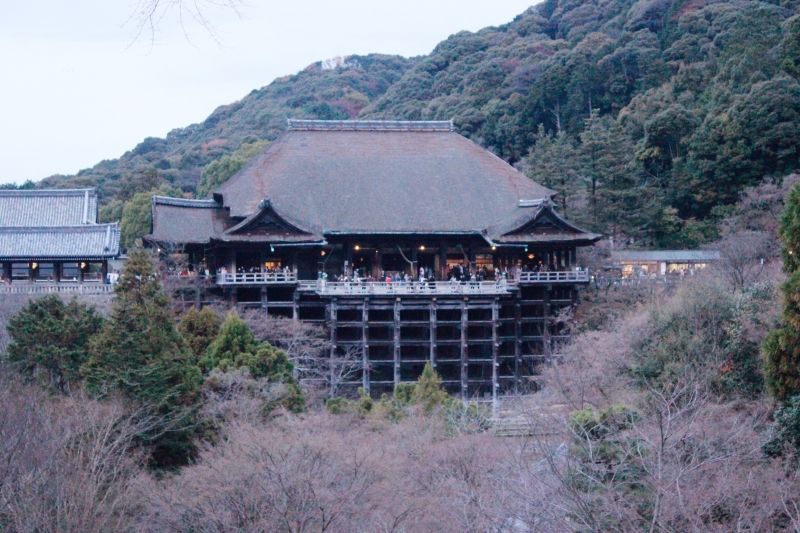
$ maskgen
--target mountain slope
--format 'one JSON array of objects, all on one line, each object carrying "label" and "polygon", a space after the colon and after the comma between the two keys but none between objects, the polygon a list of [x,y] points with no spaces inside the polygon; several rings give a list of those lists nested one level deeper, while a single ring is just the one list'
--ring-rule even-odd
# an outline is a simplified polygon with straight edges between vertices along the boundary
[{"label": "mountain slope", "polygon": [[[284,128],[287,117],[304,117],[346,119],[356,116],[362,108],[385,92],[416,60],[396,56],[368,55],[343,58],[335,62],[317,62],[297,74],[277,79],[265,87],[253,91],[239,101],[218,107],[204,122],[171,131],[166,138],[148,138],[118,159],[104,161],[73,176],[52,176],[42,181],[40,186],[98,186],[105,201],[130,195],[131,181],[152,182],[137,176],[154,170],[160,180],[189,192],[194,191],[200,179],[202,168],[212,161],[235,150],[243,143],[276,138]],[[134,185],[133,192],[142,188]]]},{"label": "mountain slope", "polygon": [[[275,138],[283,129],[286,116],[328,118],[453,119],[459,131],[558,190],[573,206],[579,220],[596,230],[647,243],[675,246],[693,245],[716,236],[716,225],[744,189],[770,177],[779,179],[800,166],[800,0],[546,0],[502,26],[455,34],[442,42],[427,56],[411,59],[388,56],[351,56],[334,68],[318,63],[294,76],[282,78],[235,103],[218,108],[205,122],[171,132],[166,139],[148,139],[117,160],[103,162],[73,177],[48,177],[44,186],[98,185],[106,200],[127,200],[133,193],[152,189],[160,183],[178,186],[186,195],[195,191],[203,166],[247,143]],[[227,176],[214,174],[215,183]]]}]

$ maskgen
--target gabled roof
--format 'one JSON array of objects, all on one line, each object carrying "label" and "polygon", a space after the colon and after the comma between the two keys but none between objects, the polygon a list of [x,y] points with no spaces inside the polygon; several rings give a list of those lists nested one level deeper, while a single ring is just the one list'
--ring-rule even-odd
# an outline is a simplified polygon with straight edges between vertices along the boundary
[{"label": "gabled roof", "polygon": [[97,194],[95,189],[54,189],[52,190],[0,190],[0,227],[43,227],[72,226],[96,223],[98,210]]},{"label": "gabled roof", "polygon": [[537,242],[567,242],[577,244],[592,244],[603,237],[599,234],[592,233],[582,229],[563,218],[555,209],[551,200],[547,199],[540,202],[535,202],[520,204],[521,212],[517,218],[489,229],[487,233],[491,236],[492,241],[498,244],[507,244]]},{"label": "gabled roof", "polygon": [[208,243],[212,237],[222,233],[234,223],[227,216],[226,212],[213,200],[194,200],[155,196],[152,200],[153,222],[152,233],[145,238],[153,242],[162,243],[184,243],[191,244]]},{"label": "gabled roof", "polygon": [[337,233],[480,233],[489,227],[518,216],[518,202],[549,198],[554,192],[535,183],[498,157],[453,131],[451,122],[360,121],[290,121],[287,133],[275,141],[215,193],[215,198],[230,210],[230,217],[243,218],[254,215],[262,198],[269,197],[277,212],[289,214],[308,228],[321,228],[322,234]]},{"label": "gabled roof", "polygon": [[76,226],[52,227],[0,227],[0,260],[95,260],[111,258],[117,256],[119,251],[120,230],[118,224],[91,224]]},{"label": "gabled roof", "polygon": [[696,262],[715,261],[720,259],[720,252],[716,250],[620,250],[611,252],[612,261],[658,261],[681,262]]}]

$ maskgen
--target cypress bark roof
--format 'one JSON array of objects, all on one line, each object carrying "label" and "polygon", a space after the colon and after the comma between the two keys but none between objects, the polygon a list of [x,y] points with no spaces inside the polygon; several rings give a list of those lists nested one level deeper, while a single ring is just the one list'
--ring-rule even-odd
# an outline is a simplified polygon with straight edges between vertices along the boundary
[{"label": "cypress bark roof", "polygon": [[[344,121],[290,120],[288,130],[215,192],[212,200],[154,199],[153,233],[148,238],[155,242],[206,243],[212,240],[231,241],[305,243],[323,242],[325,236],[374,234],[479,235],[498,244],[536,241],[590,243],[600,237],[572,226],[553,212],[549,199],[555,192],[537,184],[498,157],[455,132],[450,121]],[[534,231],[530,223],[543,213],[544,204],[558,222],[558,232]]]},{"label": "cypress bark roof", "polygon": [[96,223],[98,211],[97,193],[95,189],[55,189],[53,190],[0,190],[0,227],[42,227],[71,226]]}]

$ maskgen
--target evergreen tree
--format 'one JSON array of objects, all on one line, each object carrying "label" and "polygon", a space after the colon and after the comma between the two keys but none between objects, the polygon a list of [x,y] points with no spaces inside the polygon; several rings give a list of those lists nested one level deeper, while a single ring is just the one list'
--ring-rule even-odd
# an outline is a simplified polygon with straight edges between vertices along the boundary
[{"label": "evergreen tree", "polygon": [[422,373],[419,378],[414,388],[411,398],[413,404],[421,405],[423,409],[426,413],[430,413],[436,408],[445,404],[450,399],[447,393],[442,387],[442,379],[429,363],[426,363]]},{"label": "evergreen tree", "polygon": [[763,348],[765,360],[765,374],[767,387],[770,393],[782,402],[788,401],[792,396],[800,394],[800,266],[795,256],[798,251],[795,247],[800,239],[800,228],[798,224],[800,209],[800,185],[796,185],[789,194],[779,231],[784,247],[784,267],[789,273],[789,277],[782,287],[783,297],[782,326],[770,332],[765,341]]},{"label": "evergreen tree", "polygon": [[194,308],[190,308],[183,316],[178,326],[180,333],[197,361],[203,357],[210,344],[215,340],[219,332],[222,321],[220,317],[214,310],[209,307],[205,307],[199,311]]},{"label": "evergreen tree", "polygon": [[[148,253],[141,249],[134,249],[130,254],[115,290],[115,297],[110,318],[90,345],[90,357],[82,368],[89,390],[100,396],[113,393],[119,393],[157,414],[189,423],[185,413],[195,400],[201,381],[201,375],[175,326],[168,299],[157,278],[154,265]],[[164,465],[186,462],[192,451],[191,434],[185,430],[175,430],[147,441],[155,446],[154,458],[155,464]]]},{"label": "evergreen tree", "polygon": [[588,181],[590,205],[594,227],[615,237],[622,235],[642,236],[649,231],[647,222],[653,219],[656,207],[655,196],[655,188],[644,181],[632,157],[635,151],[633,144],[618,122],[608,117],[598,117],[594,111],[586,122],[586,127],[581,136],[581,152],[584,164],[584,173]]},{"label": "evergreen tree", "polygon": [[572,210],[574,198],[580,187],[580,157],[578,151],[563,131],[551,136],[545,132],[544,126],[540,124],[535,139],[535,143],[523,163],[525,174],[535,181],[557,191],[561,212],[566,216],[570,216],[580,214]]},{"label": "evergreen tree", "polygon": [[33,300],[8,322],[8,330],[12,341],[8,349],[8,359],[18,367],[19,371],[43,385],[64,392],[69,392],[72,385],[80,380],[80,367],[87,357],[89,341],[102,327],[103,320],[92,307],[79,303],[74,299],[66,305],[56,294]]}]

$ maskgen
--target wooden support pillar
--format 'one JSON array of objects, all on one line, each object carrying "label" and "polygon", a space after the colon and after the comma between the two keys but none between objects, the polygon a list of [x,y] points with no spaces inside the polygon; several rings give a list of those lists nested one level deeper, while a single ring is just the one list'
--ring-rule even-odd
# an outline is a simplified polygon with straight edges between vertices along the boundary
[{"label": "wooden support pillar", "polygon": [[228,292],[229,307],[232,309],[236,307],[237,301],[236,287],[230,287],[226,289]]},{"label": "wooden support pillar", "polygon": [[369,395],[370,391],[370,380],[368,332],[369,314],[369,298],[364,298],[362,310],[362,386],[366,394]]},{"label": "wooden support pillar", "polygon": [[3,276],[3,278],[11,282],[12,276],[12,271],[11,264],[10,262],[6,262],[2,264]]},{"label": "wooden support pillar", "polygon": [[570,256],[570,266],[577,266],[576,249],[575,247],[571,247],[569,252]]},{"label": "wooden support pillar", "polygon": [[260,289],[260,303],[261,307],[265,312],[265,314],[268,314],[268,292],[266,286],[262,286]]},{"label": "wooden support pillar", "polygon": [[299,292],[296,287],[293,293],[292,319],[296,322],[299,318]]},{"label": "wooden support pillar", "polygon": [[499,370],[499,361],[498,357],[499,347],[498,335],[499,317],[499,298],[494,298],[492,305],[492,401],[493,415],[496,414],[498,406],[499,382],[498,374]]},{"label": "wooden support pillar", "polygon": [[329,392],[330,396],[334,395],[337,383],[336,382],[336,366],[335,362],[336,358],[337,340],[337,326],[338,322],[337,317],[338,307],[336,298],[332,298],[328,308],[328,312],[330,335],[329,372],[330,388]]},{"label": "wooden support pillar", "polygon": [[442,242],[440,246],[439,255],[439,263],[440,261],[439,270],[439,275],[441,280],[447,280],[447,255],[448,245],[446,242]]},{"label": "wooden support pillar", "polygon": [[429,335],[429,358],[431,366],[435,371],[437,364],[436,342],[437,336],[436,332],[437,316],[436,298],[432,298],[429,307],[429,326],[430,330]]},{"label": "wooden support pillar", "polygon": [[461,395],[463,400],[468,399],[468,300],[466,297],[461,303],[461,332],[460,340],[461,378]]},{"label": "wooden support pillar", "polygon": [[520,295],[519,291],[515,297],[514,310],[514,329],[515,333],[514,350],[515,359],[514,360],[514,388],[515,394],[520,394],[520,369],[522,361],[521,358],[521,310]]},{"label": "wooden support pillar", "polygon": [[544,310],[543,333],[543,354],[546,360],[549,360],[551,353],[551,343],[550,326],[552,311],[550,301],[551,297],[552,285],[546,285],[544,289],[544,305],[543,303]]},{"label": "wooden support pillar", "polygon": [[394,379],[394,385],[400,384],[401,376],[400,370],[401,360],[400,333],[401,302],[400,298],[396,298],[394,303],[393,324],[393,341]]}]

